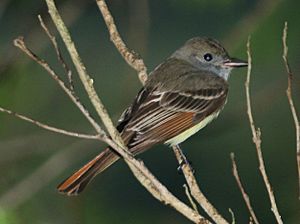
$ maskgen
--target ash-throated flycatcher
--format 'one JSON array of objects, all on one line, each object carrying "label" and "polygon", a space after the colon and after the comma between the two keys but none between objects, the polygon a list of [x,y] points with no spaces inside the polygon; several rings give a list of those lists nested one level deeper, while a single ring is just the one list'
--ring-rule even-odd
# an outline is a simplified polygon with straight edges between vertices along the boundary
[{"label": "ash-throated flycatcher", "polygon": [[[164,143],[172,146],[180,143],[204,127],[215,118],[216,118],[226,103],[228,91],[228,79],[232,68],[247,66],[247,62],[230,57],[224,48],[215,39],[195,37],[189,40],[180,48],[161,64],[151,72],[145,85],[138,94],[131,106],[126,109],[119,120],[117,128],[130,151],[135,155],[147,150],[157,143]],[[111,148],[107,148],[58,186],[58,190],[69,195],[75,195],[81,192],[92,179],[98,174],[102,172],[120,158]]]}]

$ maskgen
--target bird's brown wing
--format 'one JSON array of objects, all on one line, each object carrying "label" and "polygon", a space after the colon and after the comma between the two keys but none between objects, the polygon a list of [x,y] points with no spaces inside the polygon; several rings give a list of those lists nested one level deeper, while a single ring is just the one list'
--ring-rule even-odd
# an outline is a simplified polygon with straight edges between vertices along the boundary
[{"label": "bird's brown wing", "polygon": [[164,142],[187,130],[210,115],[220,110],[225,103],[228,90],[227,85],[224,85],[224,81],[220,79],[220,83],[216,78],[215,85],[195,90],[183,91],[161,91],[154,89],[150,91],[145,89],[140,92],[141,96],[136,98],[143,100],[137,101],[140,104],[133,109],[129,109],[132,113],[128,113],[125,117],[128,121],[124,127],[122,135],[131,151],[135,154],[139,154],[153,145],[160,142]]}]

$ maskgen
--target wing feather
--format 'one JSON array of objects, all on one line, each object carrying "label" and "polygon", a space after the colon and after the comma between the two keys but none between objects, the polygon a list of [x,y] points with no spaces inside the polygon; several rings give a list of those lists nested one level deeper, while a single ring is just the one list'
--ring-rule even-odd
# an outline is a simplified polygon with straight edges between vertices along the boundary
[{"label": "wing feather", "polygon": [[228,85],[224,84],[224,80],[220,78],[216,78],[215,84],[210,84],[206,86],[202,83],[198,89],[188,90],[175,90],[171,89],[165,90],[162,88],[153,87],[152,89],[148,87],[141,91],[135,102],[130,110],[131,112],[126,115],[128,121],[123,130],[122,133],[123,138],[126,139],[128,146],[133,153],[139,153],[154,144],[160,142],[164,142],[182,133],[200,122],[208,116],[220,110],[225,105],[228,89]]}]

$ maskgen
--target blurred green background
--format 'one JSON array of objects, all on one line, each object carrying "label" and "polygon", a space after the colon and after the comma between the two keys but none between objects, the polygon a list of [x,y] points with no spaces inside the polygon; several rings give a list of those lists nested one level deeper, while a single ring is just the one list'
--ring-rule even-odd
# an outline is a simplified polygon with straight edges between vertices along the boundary
[{"label": "blurred green background", "polygon": [[[253,67],[251,85],[254,118],[262,131],[264,159],[284,223],[300,224],[300,208],[297,185],[295,130],[285,93],[287,83],[285,70],[282,61],[282,44],[281,39],[284,20],[289,22],[288,44],[290,61],[294,74],[294,95],[296,105],[300,111],[300,43],[299,14],[300,0],[189,0],[115,0],[107,2],[121,34],[128,46],[141,54],[150,71],[188,39],[195,36],[209,36],[220,40],[232,56],[246,59],[245,46],[248,34],[252,36]],[[184,217],[155,200],[135,179],[124,162],[120,162],[95,179],[83,194],[77,197],[67,197],[56,193],[55,186],[106,146],[95,141],[85,141],[48,132],[5,114],[0,114],[0,223],[10,224],[25,223],[110,223],[190,223]],[[32,50],[45,59],[64,77],[63,71],[47,38],[39,26],[37,15],[41,14],[53,33],[58,34],[50,21],[45,2],[33,0],[0,0],[0,105],[49,124],[70,130],[89,133],[94,131],[57,85],[41,67],[31,61],[12,45],[12,40],[21,34]],[[200,186],[210,200],[225,217],[230,221],[229,207],[233,210],[237,223],[248,223],[249,215],[231,172],[230,151],[235,153],[242,180],[251,198],[254,209],[261,223],[275,223],[268,198],[258,168],[258,164],[246,114],[244,83],[247,69],[240,69],[233,72],[230,81],[230,93],[228,103],[218,119],[182,145],[187,156],[192,162]],[[89,73],[93,76],[97,89],[115,122],[141,87],[135,72],[123,60],[111,42],[103,20],[95,1],[61,0],[56,3],[68,26]],[[157,177],[175,194],[181,199],[188,202],[183,189],[184,178],[176,172],[177,163],[171,150],[164,146],[159,146],[140,156]],[[86,106],[93,111],[74,71],[75,87]],[[58,38],[67,61],[71,64],[62,43]]]}]

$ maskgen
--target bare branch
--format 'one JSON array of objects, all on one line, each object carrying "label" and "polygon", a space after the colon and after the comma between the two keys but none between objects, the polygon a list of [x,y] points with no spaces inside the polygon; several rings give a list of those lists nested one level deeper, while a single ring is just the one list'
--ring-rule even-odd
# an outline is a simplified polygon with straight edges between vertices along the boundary
[{"label": "bare branch", "polygon": [[14,40],[14,45],[17,47],[33,60],[36,62],[46,70],[51,77],[51,78],[55,80],[58,84],[64,91],[69,97],[72,101],[79,109],[81,112],[86,118],[98,133],[102,135],[106,135],[102,129],[98,124],[92,117],[81,102],[80,101],[73,93],[58,76],[54,71],[49,65],[47,62],[40,58],[36,55],[28,48],[27,47],[22,36]]},{"label": "bare branch", "polygon": [[142,58],[135,52],[134,51],[127,48],[127,47],[120,36],[116,26],[115,25],[114,20],[104,0],[96,0],[98,6],[102,14],[110,34],[110,38],[113,43],[127,63],[138,72],[138,74],[140,81],[141,81],[143,85],[147,79],[147,69]]},{"label": "bare branch", "polygon": [[173,146],[173,150],[180,165],[191,193],[192,195],[196,200],[199,204],[205,211],[216,223],[221,224],[228,224],[228,222],[221,216],[217,210],[208,200],[202,192],[199,187],[197,183],[194,175],[193,172],[190,167],[186,162],[187,160],[182,152],[182,151],[178,145],[177,146]]},{"label": "bare branch", "polygon": [[289,64],[288,57],[287,35],[288,33],[288,24],[289,23],[285,22],[282,39],[283,45],[283,53],[282,58],[283,56],[284,63],[288,76],[288,84],[286,92],[291,111],[293,118],[296,131],[296,153],[298,172],[298,197],[300,201],[300,125],[296,109],[295,108],[293,99],[292,94],[292,82],[293,76],[292,71]]},{"label": "bare branch", "polygon": [[231,208],[229,208],[229,213],[230,213],[232,218],[232,222],[230,223],[234,224],[236,223],[235,220],[235,215]]},{"label": "bare branch", "polygon": [[192,197],[190,193],[189,186],[188,188],[187,184],[184,184],[183,186],[185,190],[185,192],[187,196],[187,197],[191,204],[194,210],[198,212],[199,213],[197,206]]},{"label": "bare branch", "polygon": [[247,103],[247,112],[249,120],[250,126],[252,132],[253,142],[255,144],[258,158],[259,165],[259,169],[264,181],[268,194],[271,204],[271,209],[277,221],[277,223],[281,224],[283,223],[277,207],[274,194],[269,180],[266,171],[263,158],[261,147],[261,132],[259,128],[256,129],[252,113],[250,95],[250,81],[252,62],[250,44],[250,36],[248,39],[247,45],[248,65],[247,78],[245,82],[246,99]]},{"label": "bare branch", "polygon": [[82,133],[73,132],[58,128],[51,126],[48,125],[30,118],[12,111],[0,107],[0,112],[2,112],[11,115],[15,117],[33,124],[39,127],[47,130],[50,131],[61,134],[74,137],[85,139],[101,139],[101,137],[99,134],[97,135],[82,134]]},{"label": "bare branch", "polygon": [[250,199],[248,195],[245,191],[240,179],[236,163],[234,153],[231,153],[230,156],[231,156],[232,166],[233,175],[235,178],[238,186],[242,194],[244,200],[252,218],[253,218],[255,224],[259,224],[258,219],[257,219],[254,211],[251,205]]},{"label": "bare branch", "polygon": [[69,68],[69,67],[66,63],[61,53],[61,51],[58,46],[55,36],[52,35],[44,22],[41,16],[39,15],[38,14],[38,18],[40,22],[40,24],[43,29],[49,38],[52,43],[53,46],[55,50],[58,60],[62,66],[66,73],[68,78],[69,83],[69,87],[70,89],[73,93],[74,95],[74,88],[72,76],[72,72]]}]

